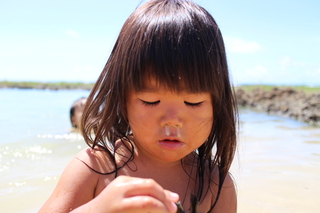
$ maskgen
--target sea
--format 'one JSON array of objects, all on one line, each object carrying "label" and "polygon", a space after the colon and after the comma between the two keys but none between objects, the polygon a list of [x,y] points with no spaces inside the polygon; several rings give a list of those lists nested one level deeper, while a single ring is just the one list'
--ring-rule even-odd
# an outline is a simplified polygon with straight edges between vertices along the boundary
[{"label": "sea", "polygon": [[[79,133],[72,133],[69,112],[72,103],[79,98],[88,96],[89,90],[48,90],[26,89],[0,89],[0,212],[37,212],[50,195],[58,181],[63,170],[74,155],[87,146]],[[234,164],[231,171],[238,187],[238,212],[318,212],[320,195],[320,128],[285,117],[268,114],[250,109],[240,109],[239,143]],[[309,207],[309,211],[299,211],[301,205],[301,210]],[[297,196],[293,196],[296,192]]]}]

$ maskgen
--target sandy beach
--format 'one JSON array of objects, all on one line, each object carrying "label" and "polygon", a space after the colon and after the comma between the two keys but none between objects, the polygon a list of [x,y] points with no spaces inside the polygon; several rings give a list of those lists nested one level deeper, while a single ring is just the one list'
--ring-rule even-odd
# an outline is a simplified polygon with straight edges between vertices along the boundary
[{"label": "sandy beach", "polygon": [[[319,166],[309,165],[310,166],[296,164],[296,165],[287,164],[286,159],[280,157],[271,159],[265,156],[259,154],[259,149],[254,150],[250,150],[250,156],[243,156],[240,161],[241,163],[233,167],[233,173],[236,180],[238,195],[238,212],[241,213],[278,213],[288,212],[293,213],[312,212],[317,213],[320,207],[319,198],[320,186],[319,182],[320,178]],[[252,138],[250,142],[257,141],[257,138]],[[303,160],[315,160],[310,157]],[[256,154],[252,153],[256,151]]]},{"label": "sandy beach", "polygon": [[[297,122],[287,123],[281,118],[274,117],[274,119],[268,122],[273,125],[263,129],[263,122],[253,121],[247,121],[241,125],[243,130],[240,134],[240,142],[237,156],[231,171],[236,181],[238,194],[238,213],[281,213],[285,212],[296,213],[300,213],[304,212],[313,213],[319,212],[320,206],[319,200],[320,186],[320,129],[308,126],[300,126]],[[307,130],[308,134],[304,131]]]}]

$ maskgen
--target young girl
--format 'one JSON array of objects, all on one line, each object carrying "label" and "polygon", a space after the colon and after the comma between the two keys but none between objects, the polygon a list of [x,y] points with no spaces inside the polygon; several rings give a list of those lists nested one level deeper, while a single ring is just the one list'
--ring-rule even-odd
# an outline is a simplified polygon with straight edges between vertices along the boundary
[{"label": "young girl", "polygon": [[[135,10],[126,21],[122,29],[107,63],[89,96],[83,116],[81,128],[85,139],[90,148],[85,149],[74,158],[64,171],[55,190],[40,212],[122,212],[176,212],[178,200],[186,211],[230,213],[236,211],[236,195],[233,182],[228,172],[234,156],[236,145],[236,126],[237,110],[232,88],[230,84],[224,43],[218,26],[210,14],[203,8],[190,1],[182,0],[151,0]],[[190,197],[196,198],[196,203],[190,203]]]}]

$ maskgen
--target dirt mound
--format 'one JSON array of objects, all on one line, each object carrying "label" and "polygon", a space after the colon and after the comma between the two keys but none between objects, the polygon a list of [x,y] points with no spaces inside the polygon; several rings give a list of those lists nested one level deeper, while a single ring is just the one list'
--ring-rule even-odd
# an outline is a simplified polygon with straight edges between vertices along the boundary
[{"label": "dirt mound", "polygon": [[301,121],[310,123],[311,124],[320,125],[320,93],[310,94],[290,88],[280,88],[276,87],[269,91],[264,90],[260,88],[257,88],[250,92],[246,91],[241,88],[236,89],[236,93],[237,101],[239,106],[256,108],[271,114],[275,114],[288,116]]}]

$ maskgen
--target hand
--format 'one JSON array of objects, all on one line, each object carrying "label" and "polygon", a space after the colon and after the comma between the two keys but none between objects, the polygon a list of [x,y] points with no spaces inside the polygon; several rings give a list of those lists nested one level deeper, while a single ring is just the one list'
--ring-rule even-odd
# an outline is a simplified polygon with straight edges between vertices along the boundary
[{"label": "hand", "polygon": [[150,179],[135,178],[126,176],[120,176],[110,183],[95,199],[88,203],[94,210],[94,212],[102,212],[106,213],[119,212],[126,213],[124,212],[137,213],[149,212],[156,213],[174,213],[177,211],[177,207],[175,203],[179,200],[178,194],[165,190],[157,183],[154,180]]}]

